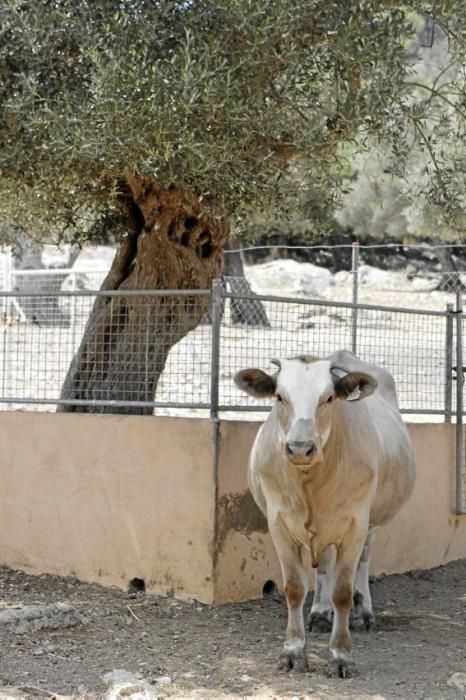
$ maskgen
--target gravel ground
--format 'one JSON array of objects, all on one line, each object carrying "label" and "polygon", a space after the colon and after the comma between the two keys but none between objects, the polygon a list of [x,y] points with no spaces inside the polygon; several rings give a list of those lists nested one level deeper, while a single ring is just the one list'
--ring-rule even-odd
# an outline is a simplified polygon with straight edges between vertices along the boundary
[{"label": "gravel ground", "polygon": [[[378,624],[377,633],[353,633],[354,655],[358,670],[356,677],[345,680],[327,678],[326,673],[328,635],[311,633],[308,646],[310,672],[303,674],[278,672],[277,665],[286,621],[285,600],[276,593],[262,600],[216,607],[140,593],[130,593],[50,575],[32,576],[0,567],[0,603],[2,610],[20,607],[65,603],[75,611],[67,617],[68,607],[59,606],[60,616],[44,617],[43,624],[31,623],[28,628],[11,624],[0,624],[0,697],[51,697],[58,695],[92,698],[206,697],[211,698],[239,697],[352,698],[463,698],[466,692],[461,682],[466,682],[466,559],[434,570],[379,578],[373,582],[373,595]],[[128,675],[116,674],[105,676],[116,669],[125,670]],[[117,678],[124,681],[118,691]]]}]

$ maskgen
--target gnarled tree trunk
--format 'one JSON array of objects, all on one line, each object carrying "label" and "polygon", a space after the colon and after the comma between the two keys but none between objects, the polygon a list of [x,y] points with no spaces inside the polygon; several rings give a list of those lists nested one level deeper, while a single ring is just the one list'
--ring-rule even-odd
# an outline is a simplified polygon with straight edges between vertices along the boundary
[{"label": "gnarled tree trunk", "polygon": [[[241,251],[235,249],[234,245],[227,243],[224,248],[225,254],[224,275],[222,279],[222,287],[225,292],[230,292],[239,296],[230,299],[231,323],[253,326],[270,327],[270,323],[267,316],[264,306],[259,299],[241,298],[241,295],[256,296],[252,290],[246,277],[244,271],[244,266]],[[212,319],[210,311],[207,311],[202,320],[202,324],[212,324]],[[222,304],[222,314],[224,313],[225,307],[225,303]]]},{"label": "gnarled tree trunk", "polygon": [[[253,326],[271,327],[261,300],[256,299],[251,299],[233,298],[231,301],[231,316],[233,324],[243,324]],[[229,246],[228,243],[225,247],[225,251],[232,250],[225,255],[225,262],[224,271],[225,281],[230,288],[232,293],[254,295],[245,276],[244,267],[241,251],[235,249],[233,245]]]},{"label": "gnarled tree trunk", "polygon": [[[209,305],[209,296],[179,295],[152,296],[140,294],[141,295],[99,296],[94,305],[79,349],[71,364],[62,389],[61,398],[77,400],[153,401],[158,381],[171,348],[198,324]],[[111,269],[102,286],[102,290],[121,290],[194,289],[210,288],[212,279],[222,273],[223,247],[229,233],[226,222],[208,211],[193,195],[175,187],[166,191],[153,182],[132,176],[127,178],[128,186],[123,198],[131,216],[134,228],[121,243]],[[72,412],[151,414],[151,407],[74,406],[69,404],[60,406],[58,410]]]},{"label": "gnarled tree trunk", "polygon": [[442,246],[441,240],[438,237],[433,239],[437,247],[436,250],[436,256],[440,263],[442,274],[435,289],[442,291],[447,291],[456,292],[458,289],[464,292],[465,288],[459,274],[453,257],[451,248]]}]

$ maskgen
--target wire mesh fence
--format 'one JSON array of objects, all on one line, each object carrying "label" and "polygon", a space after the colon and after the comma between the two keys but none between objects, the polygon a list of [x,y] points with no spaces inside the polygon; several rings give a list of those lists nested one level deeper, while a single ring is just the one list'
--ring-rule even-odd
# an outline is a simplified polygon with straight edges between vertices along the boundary
[{"label": "wire mesh fence", "polygon": [[[221,327],[219,401],[219,410],[267,410],[260,403],[237,389],[230,379],[240,367],[255,366],[272,369],[270,359],[306,354],[323,357],[341,348],[353,349],[361,359],[383,366],[395,376],[401,408],[406,413],[424,413],[445,415],[445,407],[450,395],[446,369],[447,313],[389,308],[380,306],[342,304],[319,301],[309,301],[263,297],[255,297],[255,302],[262,301],[270,325],[247,328],[231,323],[231,316],[225,315]],[[233,301],[238,301],[241,297],[226,294]]]},{"label": "wire mesh fence", "polygon": [[412,309],[255,295],[238,279],[223,279],[216,287],[217,312],[212,314],[211,291],[93,292],[86,291],[19,293],[0,293],[1,306],[6,309],[0,327],[0,403],[4,408],[29,407],[41,408],[61,404],[94,410],[106,406],[128,410],[132,407],[190,411],[210,409],[213,400],[221,411],[262,411],[268,408],[239,391],[233,383],[234,372],[247,366],[270,367],[270,359],[303,354],[324,356],[340,348],[351,349],[363,359],[384,366],[396,379],[402,411],[407,413],[449,415],[453,409],[448,347],[452,345],[451,311]]},{"label": "wire mesh fence", "polygon": [[[31,407],[39,411],[54,405],[65,405],[97,412],[99,407],[110,407],[113,412],[135,412],[136,407],[150,409],[157,406],[208,408],[210,392],[211,326],[198,323],[210,302],[210,290],[196,290],[191,292],[158,290],[145,292],[63,292],[51,295],[48,291],[32,295],[9,293],[0,296],[8,302],[9,314],[3,317],[0,329],[0,356],[1,360],[0,403],[7,409]],[[18,309],[41,309],[33,318],[22,314]]]}]

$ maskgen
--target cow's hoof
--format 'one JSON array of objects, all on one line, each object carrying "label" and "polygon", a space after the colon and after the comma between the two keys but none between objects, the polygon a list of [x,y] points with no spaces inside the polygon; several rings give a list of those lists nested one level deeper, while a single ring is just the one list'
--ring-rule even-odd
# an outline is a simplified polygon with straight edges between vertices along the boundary
[{"label": "cow's hoof", "polygon": [[363,631],[365,630],[369,632],[376,631],[376,622],[373,613],[369,612],[363,612],[356,615],[352,615],[350,618],[350,629],[353,631]]},{"label": "cow's hoof", "polygon": [[309,629],[310,631],[324,633],[328,633],[332,631],[333,621],[333,611],[328,611],[324,612],[311,612],[308,619]]},{"label": "cow's hoof", "polygon": [[326,671],[329,677],[337,677],[343,679],[351,678],[355,673],[355,667],[354,663],[348,660],[340,658],[333,659],[328,662]]},{"label": "cow's hoof", "polygon": [[288,672],[293,670],[299,672],[304,672],[308,670],[308,662],[304,650],[300,651],[283,651],[280,657],[278,665],[279,670]]}]

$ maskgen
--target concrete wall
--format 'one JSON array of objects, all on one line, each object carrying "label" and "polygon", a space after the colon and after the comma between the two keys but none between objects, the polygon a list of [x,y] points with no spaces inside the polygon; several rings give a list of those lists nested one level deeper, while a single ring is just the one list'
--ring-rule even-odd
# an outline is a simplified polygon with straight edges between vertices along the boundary
[{"label": "concrete wall", "polygon": [[212,455],[212,431],[208,421],[170,418],[102,416],[16,412],[0,414],[0,563],[32,572],[50,572],[125,587],[133,577],[144,579],[148,589],[188,597],[192,596],[209,603],[213,597],[212,543],[215,511],[215,485]]},{"label": "concrete wall", "polygon": [[[260,596],[266,580],[281,581],[279,567],[264,520],[247,491],[246,462],[258,425],[253,422],[220,422],[220,446],[215,454],[212,425],[209,420],[155,417],[0,412],[0,563],[36,573],[45,572],[77,576],[81,579],[126,587],[133,577],[145,579],[147,590],[195,598],[205,602],[223,602]],[[378,534],[372,567],[374,573],[389,573],[434,566],[466,555],[466,518],[452,516],[454,499],[454,426],[418,424],[409,427],[417,449],[418,477],[414,494],[396,520]]]}]

